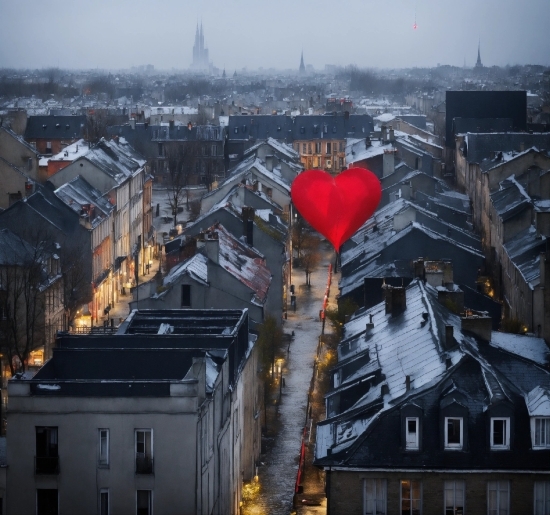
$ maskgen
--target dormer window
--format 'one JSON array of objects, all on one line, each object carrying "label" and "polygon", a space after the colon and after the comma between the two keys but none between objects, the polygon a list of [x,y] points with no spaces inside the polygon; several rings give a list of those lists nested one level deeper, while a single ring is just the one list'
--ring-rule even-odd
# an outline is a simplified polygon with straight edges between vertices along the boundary
[{"label": "dormer window", "polygon": [[550,415],[550,391],[544,387],[536,386],[527,396],[527,408],[529,413],[531,424],[531,437],[533,449],[550,449]]},{"label": "dormer window", "polygon": [[445,449],[452,450],[461,450],[463,447],[463,418],[445,417]]},{"label": "dormer window", "polygon": [[406,450],[419,450],[419,417],[407,417],[405,421],[405,434]]},{"label": "dormer window", "polygon": [[490,443],[491,449],[496,450],[506,450],[510,448],[510,418],[499,418],[495,417],[491,419],[491,424]]},{"label": "dormer window", "polygon": [[537,449],[546,449],[550,448],[550,417],[533,417],[531,420],[531,430],[532,434],[533,448]]}]

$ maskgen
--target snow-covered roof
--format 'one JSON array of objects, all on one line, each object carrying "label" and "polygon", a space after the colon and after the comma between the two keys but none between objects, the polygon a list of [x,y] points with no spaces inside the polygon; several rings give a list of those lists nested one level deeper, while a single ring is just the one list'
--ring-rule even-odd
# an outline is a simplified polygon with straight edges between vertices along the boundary
[{"label": "snow-covered roof", "polygon": [[527,408],[530,416],[550,417],[550,390],[541,386],[537,386],[527,394],[526,399]]},{"label": "snow-covered roof", "polygon": [[509,352],[518,356],[526,358],[543,366],[550,364],[550,350],[543,339],[525,335],[520,335],[493,331],[491,338],[491,345],[498,348]]}]

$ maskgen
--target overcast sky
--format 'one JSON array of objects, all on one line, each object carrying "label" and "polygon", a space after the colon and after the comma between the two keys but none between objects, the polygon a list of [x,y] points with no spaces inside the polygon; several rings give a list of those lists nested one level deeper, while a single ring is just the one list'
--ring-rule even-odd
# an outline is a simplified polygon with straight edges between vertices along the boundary
[{"label": "overcast sky", "polygon": [[[303,48],[305,62],[320,70],[327,64],[390,68],[434,66],[438,64],[474,65],[477,55],[478,39],[481,39],[481,56],[484,65],[528,64],[550,65],[550,0],[158,0],[0,0],[0,67],[31,68],[99,68],[112,69],[151,64],[160,69],[184,69],[190,65],[197,21],[202,20],[207,45],[213,64],[230,72],[235,69],[282,68],[297,68]],[[415,16],[418,28],[414,30]]]}]

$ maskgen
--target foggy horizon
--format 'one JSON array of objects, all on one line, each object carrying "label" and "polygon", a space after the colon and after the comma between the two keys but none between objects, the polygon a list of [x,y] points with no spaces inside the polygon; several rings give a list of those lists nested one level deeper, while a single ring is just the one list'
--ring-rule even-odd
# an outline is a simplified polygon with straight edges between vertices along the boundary
[{"label": "foggy horizon", "polygon": [[550,1],[532,0],[523,3],[510,0],[465,0],[456,6],[441,0],[396,0],[390,5],[380,0],[345,0],[336,4],[323,0],[280,0],[276,3],[263,0],[213,0],[207,4],[185,0],[163,0],[153,3],[146,0],[99,0],[95,2],[51,0],[45,10],[44,3],[36,0],[0,0],[0,10],[3,30],[0,34],[0,68],[32,69],[49,68],[84,70],[95,69],[116,70],[151,64],[158,70],[183,71],[190,67],[197,23],[203,25],[205,41],[213,65],[229,74],[236,70],[298,69],[302,50],[305,64],[321,70],[327,65],[388,69],[434,67],[439,64],[472,67],[477,59],[478,41],[481,41],[481,60],[485,66],[497,66],[533,64],[550,65],[550,39],[546,35],[545,25],[550,16]]}]

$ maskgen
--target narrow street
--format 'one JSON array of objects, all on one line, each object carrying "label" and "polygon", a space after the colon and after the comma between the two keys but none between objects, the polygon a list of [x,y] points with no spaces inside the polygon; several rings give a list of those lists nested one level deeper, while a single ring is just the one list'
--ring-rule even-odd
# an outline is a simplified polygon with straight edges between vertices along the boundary
[{"label": "narrow street", "polygon": [[[305,286],[305,274],[302,269],[293,270],[292,280],[296,287],[297,303],[296,312],[290,310],[282,328],[286,334],[294,334],[290,344],[290,350],[285,361],[282,375],[285,381],[278,413],[279,421],[279,430],[267,453],[262,458],[262,464],[259,468],[260,491],[257,499],[243,506],[242,515],[287,515],[293,512],[293,498],[298,468],[303,430],[306,423],[306,409],[319,338],[322,328],[319,316],[319,312],[322,307],[328,275],[329,264],[334,261],[334,253],[329,243],[323,242],[321,248],[322,258],[321,263],[311,276],[311,288]],[[305,515],[326,513],[326,508],[322,506],[304,506],[300,501],[297,512]],[[318,490],[322,490],[322,478],[316,484]],[[337,279],[333,275],[333,285]],[[331,330],[327,324],[325,331]],[[333,286],[332,293],[337,289]]]}]

